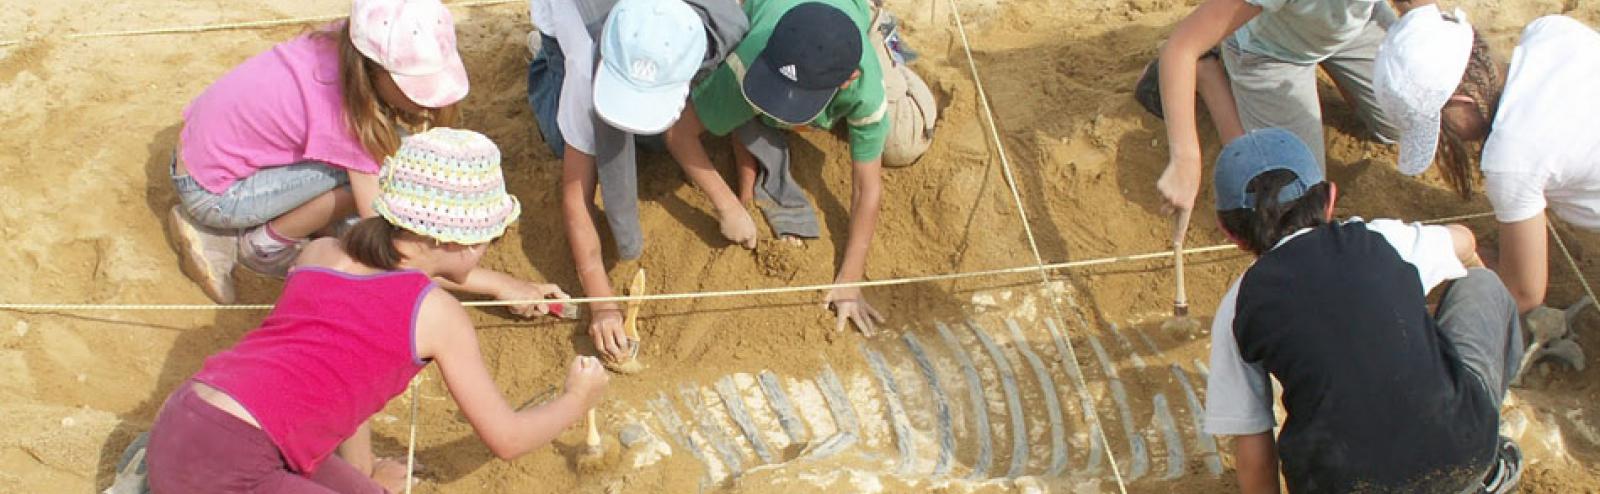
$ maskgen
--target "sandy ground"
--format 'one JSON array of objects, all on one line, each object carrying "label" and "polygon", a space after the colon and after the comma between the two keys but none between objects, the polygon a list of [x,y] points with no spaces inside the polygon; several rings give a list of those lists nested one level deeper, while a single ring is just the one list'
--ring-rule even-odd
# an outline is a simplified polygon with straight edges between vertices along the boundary
[{"label": "sandy ground", "polygon": [[[0,49],[0,174],[0,243],[0,302],[199,303],[207,299],[181,273],[161,231],[161,215],[175,200],[165,172],[183,105],[228,68],[304,27],[83,40],[65,39],[72,33],[308,16],[336,12],[344,3],[323,1],[169,0],[25,2],[6,0],[0,38],[27,41]],[[1153,184],[1166,158],[1162,126],[1133,103],[1128,90],[1166,30],[1193,5],[1171,0],[960,0],[963,14],[1043,257],[1055,261],[1158,251],[1165,247],[1169,221],[1158,213]],[[147,428],[165,396],[209,355],[231,344],[263,315],[252,311],[130,312],[0,312],[0,490],[11,492],[84,492],[108,486],[116,456],[132,436]],[[868,271],[873,279],[1018,266],[1032,262],[946,3],[891,0],[923,58],[917,65],[945,105],[937,142],[917,166],[887,171],[883,212]],[[610,270],[619,283],[643,266],[655,291],[682,292],[821,283],[831,279],[843,241],[850,187],[845,145],[827,133],[811,132],[794,142],[797,177],[824,213],[824,238],[799,249],[766,242],[750,253],[720,239],[708,204],[663,154],[642,160],[641,215],[648,241],[644,258]],[[836,334],[817,294],[659,303],[646,307],[643,325],[649,374],[615,379],[609,415],[677,383],[741,372],[813,373],[824,360],[846,372],[862,369],[856,334]],[[465,126],[486,133],[502,147],[510,187],[525,203],[525,217],[485,259],[489,266],[577,289],[556,207],[558,164],[539,141],[525,101],[526,11],[516,4],[455,10],[473,86]],[[494,460],[469,429],[429,369],[417,437],[424,492],[600,490],[600,483],[577,473],[572,460],[581,436],[567,433],[555,446],[510,463]],[[1531,419],[1526,492],[1600,492],[1600,433],[1600,366],[1592,355],[1587,372],[1537,368],[1511,411]],[[1344,193],[1339,213],[1424,219],[1488,210],[1484,200],[1460,201],[1441,188],[1436,176],[1410,181],[1393,170],[1393,149],[1362,140],[1357,124],[1332,91],[1324,91],[1329,124],[1329,173]],[[594,350],[575,324],[519,321],[498,310],[474,312],[492,373],[513,403],[529,400],[557,384],[571,355]],[[1171,270],[1161,263],[1130,263],[1059,274],[1091,321],[1155,325],[1170,308]],[[924,332],[934,320],[962,320],[980,294],[1037,290],[1037,278],[1032,274],[867,290],[896,331]],[[1466,1],[1476,23],[1507,55],[1521,26],[1539,15],[1567,12],[1595,26],[1600,8],[1595,0]],[[1207,316],[1246,258],[1229,252],[1192,258],[1188,284],[1196,313]],[[628,490],[691,491],[699,475],[682,454],[630,481]],[[406,403],[395,401],[376,421],[379,454],[404,454]],[[735,490],[793,489],[806,471],[799,467],[753,474]],[[1564,307],[1582,291],[1567,264],[1553,258],[1550,303]],[[1600,249],[1600,237],[1563,228],[1584,273],[1600,275],[1589,249]],[[1173,362],[1205,356],[1204,339],[1158,334]],[[1225,478],[1178,484],[1146,484],[1134,490],[1210,492],[1232,485]],[[271,302],[278,283],[243,275],[242,302]],[[1190,245],[1214,245],[1225,241],[1210,218],[1195,217]],[[936,486],[886,476],[879,485],[890,491],[918,491]],[[1581,319],[1581,339],[1600,342],[1600,312]],[[1492,240],[1492,224],[1480,220],[1469,225]],[[1002,482],[971,489],[1004,490],[1029,486]],[[713,140],[715,158],[726,167],[729,151]]]}]

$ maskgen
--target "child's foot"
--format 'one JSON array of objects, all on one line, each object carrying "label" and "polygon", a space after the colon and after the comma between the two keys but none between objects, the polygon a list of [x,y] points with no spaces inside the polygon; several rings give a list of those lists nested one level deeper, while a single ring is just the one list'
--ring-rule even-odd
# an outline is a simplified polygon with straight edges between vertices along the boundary
[{"label": "child's foot", "polygon": [[233,238],[228,232],[198,225],[177,204],[170,210],[167,220],[167,235],[178,253],[182,272],[198,284],[206,295],[218,304],[232,304],[236,297],[231,273],[236,263],[237,249]]},{"label": "child's foot", "polygon": [[788,234],[780,236],[780,242],[794,248],[804,248],[804,241],[802,238],[792,235],[786,235]]},{"label": "child's foot", "polygon": [[747,249],[752,249],[756,246],[757,234],[757,229],[748,211],[740,207],[719,211],[720,231],[723,236],[730,241],[740,245]]},{"label": "child's foot", "polygon": [[242,232],[238,236],[237,245],[238,259],[240,263],[254,271],[261,274],[281,279],[285,277],[292,266],[304,242],[298,242],[269,251],[262,249],[249,240],[247,233]]}]

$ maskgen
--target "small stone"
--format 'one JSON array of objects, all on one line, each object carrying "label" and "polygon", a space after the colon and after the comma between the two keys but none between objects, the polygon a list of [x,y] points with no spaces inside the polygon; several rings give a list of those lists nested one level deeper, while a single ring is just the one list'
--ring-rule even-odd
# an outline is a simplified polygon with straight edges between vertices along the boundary
[{"label": "small stone", "polygon": [[623,428],[619,435],[620,442],[626,447],[631,448],[648,440],[651,434],[642,426],[638,424],[629,424]]},{"label": "small stone", "polygon": [[64,417],[61,421],[61,425],[65,428],[69,428],[75,426],[76,422],[75,418],[68,416],[70,417]]},{"label": "small stone", "polygon": [[18,320],[14,326],[14,329],[18,337],[25,337],[29,330],[29,325],[26,321],[22,320]]},{"label": "small stone", "polygon": [[77,381],[79,384],[86,383],[88,376],[83,373],[80,373],[75,376]]}]

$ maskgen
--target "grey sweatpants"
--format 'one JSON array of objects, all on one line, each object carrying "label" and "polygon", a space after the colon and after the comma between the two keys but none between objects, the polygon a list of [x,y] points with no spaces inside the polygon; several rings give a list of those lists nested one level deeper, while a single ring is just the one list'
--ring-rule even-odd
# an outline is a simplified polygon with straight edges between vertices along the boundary
[{"label": "grey sweatpants", "polygon": [[1487,388],[1496,406],[1503,402],[1511,380],[1520,366],[1522,357],[1522,338],[1517,304],[1495,273],[1484,268],[1471,268],[1468,276],[1454,281],[1443,296],[1435,317],[1445,342],[1452,346],[1469,372],[1473,373]]},{"label": "grey sweatpants", "polygon": [[[1327,166],[1321,109],[1317,86],[1317,65],[1285,62],[1269,56],[1243,51],[1231,35],[1223,44],[1222,57],[1243,128],[1246,132],[1273,127],[1289,130],[1305,142],[1322,165]],[[1398,135],[1396,127],[1377,104],[1373,89],[1374,59],[1386,32],[1376,21],[1368,23],[1362,33],[1341,51],[1320,63],[1346,96],[1375,139],[1384,143],[1392,143]]]},{"label": "grey sweatpants", "polygon": [[788,235],[803,238],[820,238],[820,228],[815,211],[809,199],[799,187],[792,175],[787,131],[771,127],[762,123],[757,119],[751,119],[743,125],[735,129],[733,136],[751,152],[759,166],[759,174],[755,190],[757,202],[776,236]]}]

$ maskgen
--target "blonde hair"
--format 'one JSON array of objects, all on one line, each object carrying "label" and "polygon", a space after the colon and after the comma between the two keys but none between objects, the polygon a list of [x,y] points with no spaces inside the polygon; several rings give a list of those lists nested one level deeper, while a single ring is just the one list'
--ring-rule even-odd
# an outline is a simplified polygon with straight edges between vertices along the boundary
[{"label": "blonde hair", "polygon": [[[1464,75],[1454,95],[1471,98],[1478,112],[1489,126],[1485,135],[1492,131],[1492,126],[1504,86],[1504,68],[1493,54],[1481,35],[1474,29],[1473,43]],[[1435,160],[1447,185],[1464,199],[1469,199],[1473,192],[1473,184],[1481,175],[1480,167],[1482,143],[1470,141],[1459,136],[1447,126],[1441,126]]]},{"label": "blonde hair", "polygon": [[459,119],[459,110],[456,103],[440,108],[426,108],[420,113],[407,113],[391,107],[378,94],[376,82],[383,68],[359,52],[350,37],[348,21],[341,21],[312,35],[337,43],[339,52],[340,81],[347,126],[372,158],[380,164],[400,147],[400,128],[413,134],[435,127],[454,127]]}]

